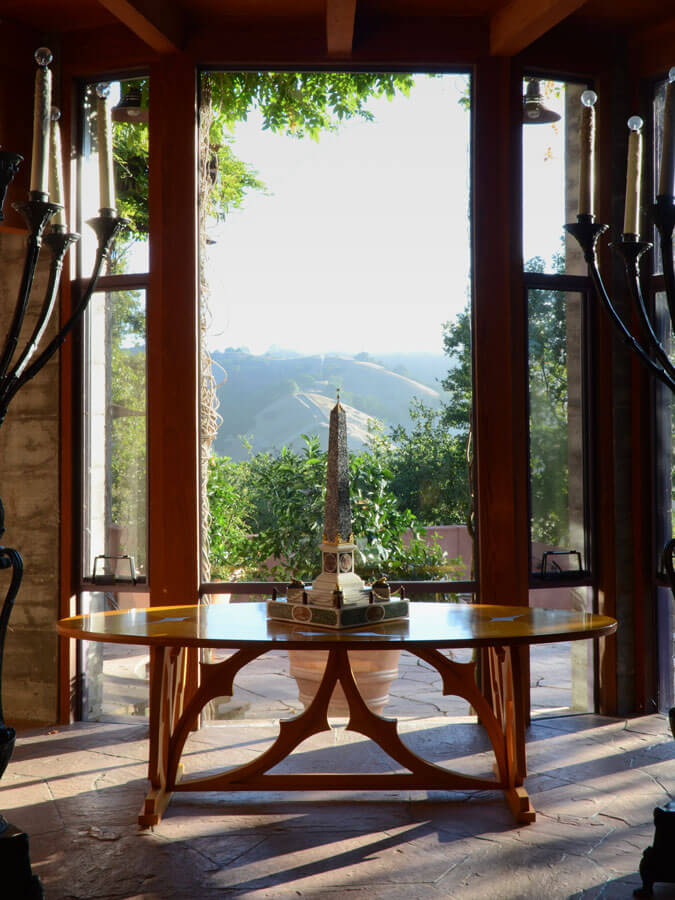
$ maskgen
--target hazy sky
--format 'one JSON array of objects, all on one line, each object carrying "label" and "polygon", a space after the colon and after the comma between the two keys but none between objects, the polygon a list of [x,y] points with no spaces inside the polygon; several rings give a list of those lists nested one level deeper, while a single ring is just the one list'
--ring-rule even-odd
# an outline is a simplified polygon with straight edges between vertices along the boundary
[{"label": "hazy sky", "polygon": [[[209,342],[211,349],[245,345],[258,354],[273,344],[305,352],[442,351],[441,323],[453,318],[466,305],[469,270],[468,184],[469,176],[469,115],[458,103],[466,82],[463,76],[449,75],[432,79],[419,75],[410,96],[370,103],[376,122],[347,121],[336,134],[324,134],[318,143],[263,132],[257,114],[236,127],[234,153],[257,169],[269,195],[254,193],[224,223],[209,230],[216,243],[210,247],[211,323]],[[526,232],[526,256],[549,255],[556,249],[562,221],[562,186],[559,154],[556,162],[555,133],[549,126],[533,126],[527,152],[533,166],[528,171],[526,203],[531,223]],[[559,206],[551,195],[551,180],[559,182]],[[542,176],[549,186],[542,190]]]}]

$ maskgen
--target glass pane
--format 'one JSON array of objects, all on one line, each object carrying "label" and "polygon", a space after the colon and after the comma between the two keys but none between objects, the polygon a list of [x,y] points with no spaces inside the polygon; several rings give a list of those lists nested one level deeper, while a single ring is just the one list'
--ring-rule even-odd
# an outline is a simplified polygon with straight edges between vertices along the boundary
[{"label": "glass pane", "polygon": [[[382,573],[397,579],[469,579],[472,571],[472,540],[466,526],[470,508],[467,450],[471,404],[470,228],[468,220],[470,157],[469,77],[398,76],[301,73],[210,73],[203,81],[202,125],[203,333],[202,384],[204,487],[210,505],[203,527],[209,550],[204,579],[227,580],[311,579],[319,573],[328,418],[338,390],[347,413],[353,517],[361,577]],[[344,100],[363,100],[373,120],[356,115],[342,121],[331,97],[331,85]],[[247,95],[247,121],[238,106],[232,131],[224,123],[232,94]],[[287,123],[269,103],[270,84],[286,90]],[[327,117],[316,141],[310,141],[309,113],[319,107]],[[383,78],[391,87],[392,96],[378,96]],[[219,185],[228,185],[229,195],[218,194]]]},{"label": "glass pane", "polygon": [[[130,220],[130,226],[118,237],[105,274],[128,274],[145,273],[149,270],[148,219],[148,92],[149,82],[146,77],[109,82],[108,104],[111,110],[113,145],[115,196],[118,213]],[[80,205],[81,223],[98,214],[100,208],[97,97],[97,83],[86,86],[83,104],[84,133],[80,172]],[[89,226],[81,224],[82,244],[81,248],[83,273],[88,274],[92,267],[96,245],[95,235]]]},{"label": "glass pane", "polygon": [[[655,198],[658,193],[663,139],[663,129],[665,105],[666,86],[667,82],[664,80],[656,85],[654,93],[653,108],[653,159],[654,187],[652,196]],[[653,228],[653,238],[655,250],[653,256],[654,274],[660,274],[663,270],[661,258],[661,247],[658,232]]]},{"label": "glass pane", "polygon": [[[532,715],[537,717],[554,716],[563,714],[591,712],[594,708],[594,641],[572,641],[552,644],[533,645],[530,649],[530,695]],[[529,591],[529,606],[550,609],[569,609],[592,613],[592,589],[587,587],[561,588],[554,587]]]},{"label": "glass pane", "polygon": [[92,298],[85,320],[85,369],[83,415],[84,458],[83,509],[83,575],[91,578],[96,562],[97,574],[108,582],[114,580],[130,581],[134,569],[137,576],[145,576],[147,559],[146,518],[146,402],[145,291],[97,292]]},{"label": "glass pane", "polygon": [[[655,382],[654,477],[656,504],[653,571],[663,572],[662,550],[675,533],[675,480],[673,476],[675,469],[674,443],[675,418],[671,391],[659,382]],[[670,589],[657,588],[657,625],[659,662],[660,702],[662,708],[670,706],[675,695],[673,680],[675,669],[673,662],[675,647],[673,636],[673,599]],[[655,313],[656,333],[672,361],[674,361],[673,346],[669,312],[665,292],[657,292],[655,296]]]},{"label": "glass pane", "polygon": [[526,119],[523,128],[523,251],[526,271],[554,273],[585,274],[586,268],[577,242],[563,231],[563,224],[575,221],[578,211],[579,143],[581,104],[580,96],[587,86],[557,81],[526,78],[522,84],[525,95],[533,82],[546,110],[561,117],[552,123],[544,116],[538,119]]},{"label": "glass pane", "polygon": [[549,290],[530,290],[528,294],[529,412],[530,441],[531,571],[543,574],[586,568],[585,548],[584,491],[583,346],[583,299],[581,294]]},{"label": "glass pane", "polygon": [[[141,646],[109,644],[83,641],[79,643],[81,669],[83,673],[82,719],[86,721],[101,721],[122,722],[148,718],[149,696],[149,648]],[[80,600],[82,613],[145,607],[149,606],[149,595],[137,592],[115,594],[101,591],[82,594]]]}]

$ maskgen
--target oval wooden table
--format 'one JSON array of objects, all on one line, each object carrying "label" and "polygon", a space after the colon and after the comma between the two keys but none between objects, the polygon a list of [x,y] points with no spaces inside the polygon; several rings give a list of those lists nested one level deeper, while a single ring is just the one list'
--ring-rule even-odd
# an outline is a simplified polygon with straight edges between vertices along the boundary
[{"label": "oval wooden table", "polygon": [[[150,789],[138,819],[141,826],[157,825],[174,791],[349,790],[433,789],[437,790],[502,789],[517,822],[531,823],[536,817],[523,783],[526,773],[525,732],[518,647],[529,644],[598,638],[613,633],[618,625],[614,619],[575,611],[448,603],[411,603],[409,619],[352,630],[332,631],[267,619],[265,602],[230,604],[206,604],[92,613],[60,620],[56,628],[61,635],[75,639],[151,646],[152,652],[149,769]],[[324,676],[311,704],[299,715],[281,721],[278,739],[254,761],[211,776],[182,779],[181,753],[188,735],[201,710],[211,699],[232,694],[234,676],[247,664],[272,649],[328,650]],[[423,660],[440,672],[444,694],[458,695],[468,701],[488,734],[495,757],[495,779],[477,778],[428,762],[407,748],[398,735],[396,721],[374,714],[361,697],[349,663],[348,650],[365,647],[374,651],[399,647]],[[348,728],[373,740],[407,772],[342,774],[329,773],[267,774],[309,736],[329,729],[328,706],[333,689],[339,681],[349,706]],[[221,663],[201,664],[199,689],[185,703],[186,648],[228,648],[237,651]],[[445,648],[486,648],[487,664],[485,695],[477,688],[474,662],[457,663],[438,651]]]}]

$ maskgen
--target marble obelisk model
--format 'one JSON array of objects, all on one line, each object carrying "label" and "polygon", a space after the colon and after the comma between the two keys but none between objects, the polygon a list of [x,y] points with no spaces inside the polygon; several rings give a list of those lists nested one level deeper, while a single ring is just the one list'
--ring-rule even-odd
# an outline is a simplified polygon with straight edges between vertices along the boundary
[{"label": "marble obelisk model", "polygon": [[319,605],[335,606],[335,592],[341,592],[341,603],[362,602],[368,598],[363,580],[354,572],[354,538],[352,532],[346,414],[339,400],[330,414],[323,541],[321,545],[322,557],[322,572],[312,583],[311,603]]},{"label": "marble obelisk model", "polygon": [[352,532],[346,416],[339,399],[330,414],[323,541],[320,545],[323,569],[308,588],[303,582],[295,581],[288,587],[286,599],[274,598],[267,603],[268,618],[303,623],[330,628],[349,628],[385,620],[404,618],[408,615],[408,601],[402,596],[392,600],[391,591],[384,577],[371,586],[365,585],[354,569],[354,553],[356,546]]}]

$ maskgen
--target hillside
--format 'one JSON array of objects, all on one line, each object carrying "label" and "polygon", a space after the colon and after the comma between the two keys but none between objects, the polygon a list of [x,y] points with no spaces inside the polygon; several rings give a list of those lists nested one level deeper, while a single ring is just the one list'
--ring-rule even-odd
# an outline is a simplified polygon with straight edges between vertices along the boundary
[{"label": "hillside", "polygon": [[[298,447],[302,445],[301,434],[317,433],[326,447],[329,414],[339,388],[348,413],[350,447],[357,450],[366,441],[369,419],[377,419],[385,425],[409,424],[409,405],[415,396],[433,407],[441,403],[441,394],[436,388],[394,371],[376,362],[340,355],[293,356],[268,354],[254,355],[242,350],[227,350],[213,353],[214,371],[218,384],[219,412],[223,420],[215,445],[216,453],[238,460],[248,456],[241,438],[245,436],[250,442],[254,451],[277,449],[284,445]],[[402,361],[398,365],[401,371],[412,369]]]}]

